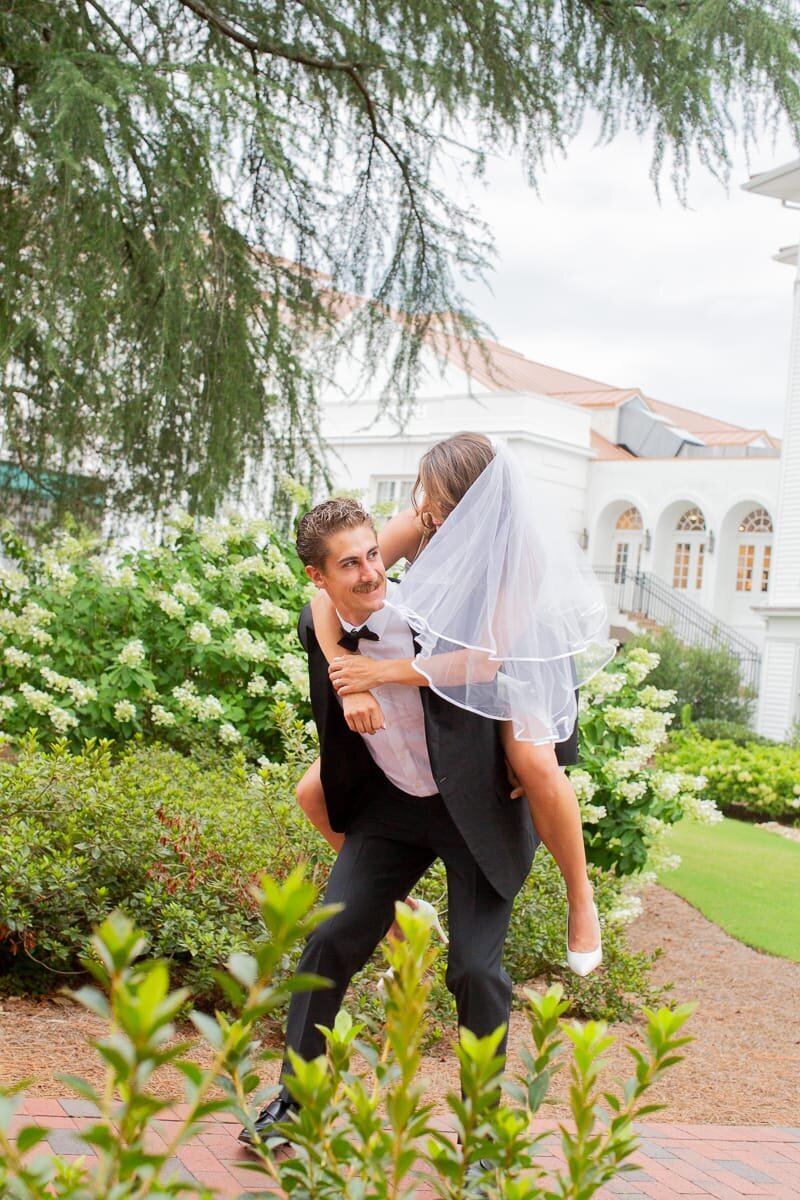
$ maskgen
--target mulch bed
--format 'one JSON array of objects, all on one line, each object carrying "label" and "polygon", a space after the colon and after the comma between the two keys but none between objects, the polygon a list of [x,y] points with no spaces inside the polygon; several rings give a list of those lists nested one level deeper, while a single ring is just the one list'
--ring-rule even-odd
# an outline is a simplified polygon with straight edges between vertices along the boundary
[{"label": "mulch bed", "polygon": [[[656,1085],[653,1098],[668,1105],[661,1118],[674,1122],[744,1125],[794,1125],[797,1121],[800,1068],[800,965],[757,952],[733,940],[684,901],[656,885],[644,892],[644,914],[629,930],[634,950],[664,950],[654,967],[654,980],[674,985],[669,996],[676,1002],[697,1001],[698,1007],[686,1030],[696,1039],[686,1052],[686,1060]],[[68,1093],[56,1077],[61,1073],[79,1074],[99,1083],[102,1073],[87,1041],[103,1032],[98,1020],[61,995],[45,999],[7,998],[0,1000],[0,1081],[7,1084],[29,1079],[29,1095],[58,1097]],[[440,1098],[458,1086],[455,1060],[450,1047],[439,1046],[423,1061],[431,1098]],[[528,1039],[523,1013],[511,1016],[509,1071],[521,1069],[518,1052]],[[620,1043],[608,1053],[606,1084],[631,1075],[631,1060]],[[641,1044],[641,1024],[612,1026],[621,1040]],[[175,1077],[165,1073],[154,1088],[159,1094],[180,1096]],[[566,1108],[557,1104],[542,1115],[566,1115]],[[197,1042],[196,1058],[208,1060],[204,1046]],[[276,1077],[277,1063],[265,1067],[267,1077]],[[795,914],[777,914],[775,919],[792,919]],[[556,1082],[554,1092],[567,1090]]]}]

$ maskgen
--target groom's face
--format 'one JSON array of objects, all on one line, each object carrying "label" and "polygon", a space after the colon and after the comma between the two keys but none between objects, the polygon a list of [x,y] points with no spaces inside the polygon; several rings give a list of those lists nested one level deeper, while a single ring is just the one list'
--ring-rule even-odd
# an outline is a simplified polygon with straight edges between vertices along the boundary
[{"label": "groom's face", "polygon": [[306,573],[316,586],[326,591],[340,615],[355,626],[366,622],[370,615],[383,607],[386,593],[386,576],[375,534],[369,525],[365,524],[331,534],[326,538],[327,553],[322,567],[306,566]]}]

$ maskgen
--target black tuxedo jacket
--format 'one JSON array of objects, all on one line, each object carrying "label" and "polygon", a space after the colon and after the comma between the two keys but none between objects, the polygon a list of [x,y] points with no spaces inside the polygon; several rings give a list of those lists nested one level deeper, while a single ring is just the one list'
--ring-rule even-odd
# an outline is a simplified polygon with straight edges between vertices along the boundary
[{"label": "black tuxedo jacket", "polygon": [[[529,871],[536,842],[525,797],[512,800],[499,734],[499,724],[449,703],[429,688],[421,688],[427,745],[433,774],[445,805],[484,875],[500,895],[509,899],[517,893]],[[345,833],[371,795],[385,784],[385,777],[369,755],[363,736],[349,730],[328,676],[328,664],[315,637],[309,605],[301,613],[297,631],[309,658],[311,704],[320,740],[322,782],[332,829]]]}]

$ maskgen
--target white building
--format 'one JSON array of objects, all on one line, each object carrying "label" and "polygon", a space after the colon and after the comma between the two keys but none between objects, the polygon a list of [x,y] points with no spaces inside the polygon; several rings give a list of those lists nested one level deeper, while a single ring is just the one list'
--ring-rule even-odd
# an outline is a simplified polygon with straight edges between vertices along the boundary
[{"label": "white building", "polygon": [[778,506],[780,443],[765,430],[751,430],[650,398],[638,388],[623,389],[534,362],[490,341],[485,359],[473,346],[465,354],[439,334],[427,347],[414,415],[402,433],[393,420],[379,414],[380,377],[358,401],[349,400],[347,380],[324,395],[322,432],[332,452],[331,467],[338,488],[360,491],[369,507],[400,505],[407,499],[421,454],[436,441],[468,428],[505,438],[531,473],[547,486],[607,586],[612,626],[636,627],[631,611],[673,627],[685,641],[725,644],[741,657],[743,680],[756,683],[765,634],[762,608],[772,595],[774,523]]},{"label": "white building", "polygon": [[[756,611],[765,623],[764,659],[759,700],[758,727],[769,736],[780,737],[800,718],[800,245],[785,248],[775,255],[776,261],[795,267],[793,322],[790,349],[784,439],[778,494],[775,508],[776,526],[774,553],[775,567],[767,596]],[[780,200],[787,207],[800,207],[800,163],[799,159],[751,178],[744,186],[746,191]]]}]

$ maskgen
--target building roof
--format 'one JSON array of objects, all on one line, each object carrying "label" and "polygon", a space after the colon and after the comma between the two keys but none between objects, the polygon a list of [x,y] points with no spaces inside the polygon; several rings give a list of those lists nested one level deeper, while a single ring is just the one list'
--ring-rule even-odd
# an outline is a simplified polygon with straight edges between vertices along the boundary
[{"label": "building roof", "polygon": [[[780,440],[760,429],[753,430],[680,406],[653,399],[637,388],[621,388],[530,360],[520,353],[491,340],[477,341],[460,341],[448,334],[444,328],[429,328],[424,339],[438,357],[442,357],[488,391],[529,391],[593,410],[616,408],[637,397],[648,410],[668,424],[710,446],[748,446],[763,439],[773,448],[780,448]],[[596,447],[599,457],[636,457],[623,450],[611,456],[609,449],[621,450],[605,438]]]},{"label": "building roof", "polygon": [[636,457],[624,448],[615,444],[592,429],[590,437],[591,447],[597,460],[630,460]]}]

